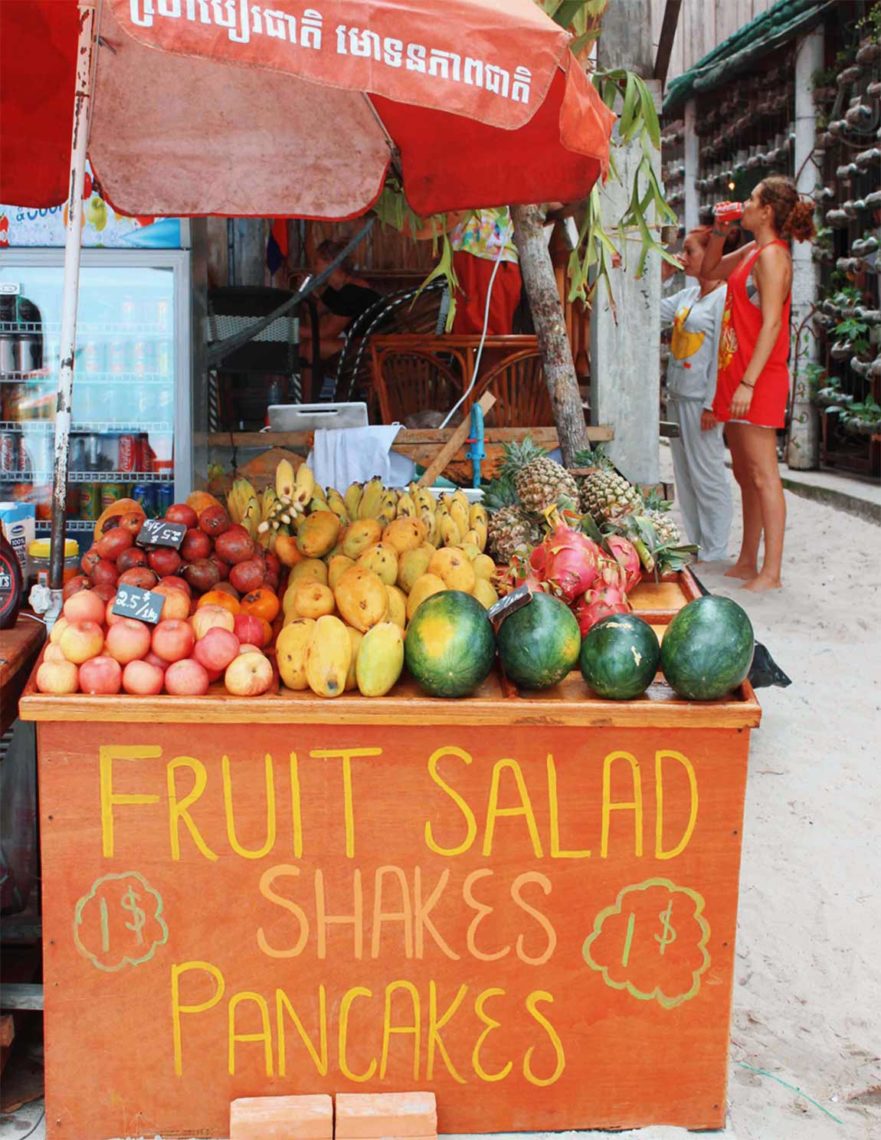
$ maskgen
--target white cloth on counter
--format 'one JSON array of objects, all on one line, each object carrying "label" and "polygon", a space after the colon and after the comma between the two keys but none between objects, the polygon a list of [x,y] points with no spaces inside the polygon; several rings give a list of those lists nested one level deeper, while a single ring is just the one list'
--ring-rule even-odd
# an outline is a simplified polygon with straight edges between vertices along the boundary
[{"label": "white cloth on counter", "polygon": [[317,482],[326,487],[332,486],[343,491],[351,482],[362,482],[379,475],[385,485],[391,485],[391,461],[390,450],[402,424],[394,424],[352,428],[315,430],[314,445],[308,461]]}]

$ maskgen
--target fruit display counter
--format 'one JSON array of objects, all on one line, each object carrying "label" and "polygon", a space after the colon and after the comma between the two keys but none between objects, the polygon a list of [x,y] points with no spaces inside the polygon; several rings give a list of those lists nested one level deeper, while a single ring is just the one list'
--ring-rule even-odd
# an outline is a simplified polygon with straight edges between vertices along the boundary
[{"label": "fruit display counter", "polygon": [[457,1133],[633,1127],[659,1123],[709,1130],[724,1125],[742,819],[749,739],[761,712],[747,681],[719,700],[692,702],[676,697],[660,676],[634,701],[592,697],[578,670],[541,692],[518,691],[494,668],[469,698],[430,698],[405,675],[382,700],[347,691],[332,700],[277,686],[250,698],[231,696],[217,680],[206,695],[40,694],[33,681],[21,701],[21,716],[37,722],[43,862],[47,1137],[228,1136],[229,1102],[240,1096],[431,1089],[437,1094],[439,1131]]}]

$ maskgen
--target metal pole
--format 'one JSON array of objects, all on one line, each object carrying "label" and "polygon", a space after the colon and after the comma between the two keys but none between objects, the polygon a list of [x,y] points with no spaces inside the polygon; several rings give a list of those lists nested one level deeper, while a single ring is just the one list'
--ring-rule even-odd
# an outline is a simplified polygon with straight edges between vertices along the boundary
[{"label": "metal pole", "polygon": [[78,6],[80,17],[70,163],[60,340],[60,366],[55,423],[54,469],[50,558],[50,588],[59,592],[63,583],[63,572],[69,441],[72,399],[81,244],[82,198],[88,138],[98,0],[81,0]]}]

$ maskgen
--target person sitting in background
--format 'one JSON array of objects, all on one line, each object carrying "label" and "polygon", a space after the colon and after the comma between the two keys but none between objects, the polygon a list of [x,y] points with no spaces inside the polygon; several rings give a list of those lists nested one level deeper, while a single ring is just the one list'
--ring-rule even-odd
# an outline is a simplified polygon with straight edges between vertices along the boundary
[{"label": "person sitting in background", "polygon": [[[666,381],[669,419],[679,425],[679,437],[671,439],[676,496],[689,540],[698,546],[701,562],[725,560],[733,509],[721,426],[713,416],[712,405],[716,387],[718,350],[725,296],[721,282],[705,280],[700,272],[711,233],[710,227],[700,226],[687,233],[680,261],[685,274],[696,282],[661,300],[661,321],[673,325]],[[674,268],[664,262],[664,277]]]},{"label": "person sitting in background", "polygon": [[[354,275],[352,260],[347,257],[335,267],[318,296],[318,340],[321,360],[329,360],[341,351],[344,332],[354,319],[372,307],[383,296],[364,280]],[[300,354],[304,364],[303,377],[304,399],[317,398],[318,393],[309,394],[311,387],[311,363],[313,359],[313,331],[308,320],[301,316],[300,333]],[[332,240],[325,240],[316,248],[313,269],[316,274],[324,272],[344,249],[346,243]]]},{"label": "person sitting in background", "polygon": [[453,266],[459,285],[456,295],[456,309],[452,329],[452,334],[482,334],[486,317],[486,303],[490,280],[498,262],[490,299],[487,335],[510,335],[513,331],[514,314],[520,302],[522,283],[512,218],[507,207],[468,211],[461,213],[449,233],[453,254]]}]

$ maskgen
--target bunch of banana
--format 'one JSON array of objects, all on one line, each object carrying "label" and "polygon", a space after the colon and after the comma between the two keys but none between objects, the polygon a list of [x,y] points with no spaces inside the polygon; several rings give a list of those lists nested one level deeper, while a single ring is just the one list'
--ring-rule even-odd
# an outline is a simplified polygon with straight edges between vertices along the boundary
[{"label": "bunch of banana", "polygon": [[295,472],[289,460],[283,459],[277,465],[274,485],[264,489],[261,507],[261,520],[256,528],[258,535],[269,538],[283,528],[295,527],[298,520],[310,510],[326,509],[324,490],[316,484],[313,472],[304,462]]},{"label": "bunch of banana", "polygon": [[227,507],[232,523],[241,525],[246,528],[252,539],[257,539],[258,527],[262,519],[261,505],[256,491],[252,484],[247,479],[240,477],[235,480],[227,496]]}]

